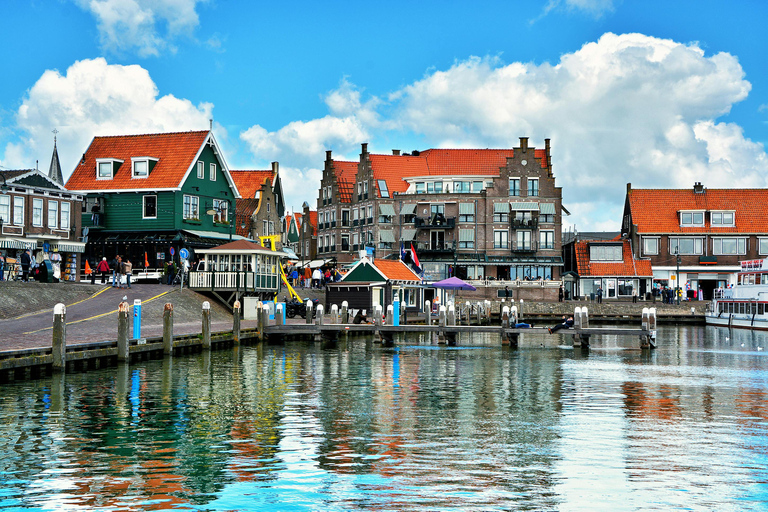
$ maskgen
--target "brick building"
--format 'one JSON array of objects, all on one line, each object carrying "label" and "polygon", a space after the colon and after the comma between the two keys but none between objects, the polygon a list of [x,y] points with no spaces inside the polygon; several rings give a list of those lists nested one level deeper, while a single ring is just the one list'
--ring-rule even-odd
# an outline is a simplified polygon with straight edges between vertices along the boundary
[{"label": "brick building", "polygon": [[687,290],[702,289],[705,299],[710,299],[715,288],[734,284],[736,274],[740,269],[739,261],[768,257],[768,221],[764,215],[768,205],[768,189],[708,189],[697,182],[691,189],[634,189],[628,183],[622,225],[622,235],[629,239],[635,257],[650,259],[653,270],[653,280],[656,285],[675,287],[677,283]]},{"label": "brick building", "polygon": [[562,195],[552,172],[549,139],[542,150],[528,146],[528,138],[522,137],[519,147],[511,149],[432,149],[408,154],[394,149],[391,155],[370,154],[364,143],[358,162],[333,160],[331,152],[327,151],[318,202],[318,257],[334,258],[339,262],[355,261],[361,249],[379,258],[399,258],[401,245],[407,249],[413,245],[427,280],[438,280],[451,275],[467,279],[530,280],[559,280],[563,263],[561,251]]}]

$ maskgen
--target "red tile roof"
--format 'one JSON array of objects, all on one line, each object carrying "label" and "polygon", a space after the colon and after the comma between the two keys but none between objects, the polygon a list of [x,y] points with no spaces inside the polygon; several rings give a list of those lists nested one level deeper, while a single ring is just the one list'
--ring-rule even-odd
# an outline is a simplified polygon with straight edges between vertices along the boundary
[{"label": "red tile roof", "polygon": [[352,197],[354,190],[354,185],[358,168],[358,164],[357,162],[333,160],[333,168],[335,172],[337,184],[341,202],[347,203],[352,201]]},{"label": "red tile roof", "polygon": [[429,171],[426,158],[419,156],[410,156],[380,155],[370,154],[371,166],[373,170],[374,179],[379,180],[385,180],[387,184],[390,197],[394,192],[402,193],[406,191],[409,184],[402,179],[406,177],[428,175]]},{"label": "red tile roof", "polygon": [[[236,234],[247,238],[251,238],[251,232],[252,216],[257,209],[259,204],[259,200],[250,198],[246,199],[236,199],[236,211],[235,230]],[[242,223],[245,227],[240,227]]]},{"label": "red tile roof", "polygon": [[246,198],[255,198],[256,192],[261,189],[266,180],[271,187],[276,174],[271,170],[230,170],[230,173],[240,193],[241,197]]},{"label": "red tile roof", "polygon": [[373,263],[377,269],[385,275],[389,280],[400,281],[412,281],[419,282],[422,280],[409,267],[399,260],[391,260],[375,259]]},{"label": "red tile roof", "polygon": [[318,214],[319,213],[315,210],[310,210],[309,213],[309,223],[312,229],[312,236],[317,236]]},{"label": "red tile roof", "polygon": [[[195,161],[196,156],[208,138],[210,132],[206,131],[94,137],[82,160],[78,164],[65,186],[70,190],[135,190],[179,188],[183,179]],[[131,157],[151,157],[159,159],[148,177],[143,179],[132,179]],[[112,158],[124,161],[115,173],[112,180],[96,180],[96,158]]]},{"label": "red tile roof", "polygon": [[622,241],[623,249],[622,247],[623,262],[590,262],[589,243],[606,243],[605,239],[599,241],[578,241],[575,246],[576,252],[577,268],[577,272],[580,277],[594,276],[613,277],[649,277],[653,276],[651,261],[642,259],[635,259],[632,253],[629,241],[626,240]]},{"label": "red tile roof", "polygon": [[[637,225],[637,232],[643,234],[684,233],[768,233],[768,216],[764,215],[768,208],[768,189],[704,189],[704,193],[696,193],[692,189],[631,189],[628,193],[629,202],[633,223]],[[735,227],[711,227],[709,215],[705,215],[705,225],[701,227],[681,227],[679,214],[680,210],[734,211]]]}]

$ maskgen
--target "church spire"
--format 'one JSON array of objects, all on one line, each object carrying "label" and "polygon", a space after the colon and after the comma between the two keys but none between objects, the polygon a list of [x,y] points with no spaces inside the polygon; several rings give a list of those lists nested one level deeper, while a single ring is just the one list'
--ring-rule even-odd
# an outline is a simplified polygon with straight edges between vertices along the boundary
[{"label": "church spire", "polygon": [[59,158],[57,150],[57,136],[58,130],[55,129],[51,132],[54,133],[54,147],[48,175],[53,181],[63,186],[63,176],[61,170]]}]

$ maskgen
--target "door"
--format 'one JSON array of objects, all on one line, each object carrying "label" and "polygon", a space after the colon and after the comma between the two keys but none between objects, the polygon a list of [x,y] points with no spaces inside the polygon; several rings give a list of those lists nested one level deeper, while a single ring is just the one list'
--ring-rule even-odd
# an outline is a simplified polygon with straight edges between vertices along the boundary
[{"label": "door", "polygon": [[606,298],[616,298],[616,279],[607,279],[606,282]]},{"label": "door", "polygon": [[431,250],[443,250],[445,243],[445,231],[431,231]]}]

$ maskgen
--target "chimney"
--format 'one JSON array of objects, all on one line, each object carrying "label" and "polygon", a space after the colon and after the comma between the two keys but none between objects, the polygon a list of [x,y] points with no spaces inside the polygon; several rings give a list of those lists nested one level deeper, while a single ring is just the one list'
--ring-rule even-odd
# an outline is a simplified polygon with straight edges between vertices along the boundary
[{"label": "chimney", "polygon": [[704,188],[701,182],[695,182],[693,190],[694,190],[694,193],[699,194],[705,193],[704,192]]},{"label": "chimney", "polygon": [[332,150],[327,150],[326,153],[326,162],[330,162],[332,159]]},{"label": "chimney", "polygon": [[626,190],[628,195],[631,191],[631,183],[627,183]]},{"label": "chimney", "polygon": [[275,174],[277,174],[279,169],[279,163],[275,161],[271,163],[272,168],[272,172]]},{"label": "chimney", "polygon": [[400,156],[401,152],[401,150],[397,149],[393,149],[392,151],[392,155],[395,156]]},{"label": "chimney", "polygon": [[528,148],[528,137],[520,137],[520,148],[523,153],[526,153]]},{"label": "chimney", "polygon": [[362,153],[363,155],[367,155],[368,153],[368,143],[363,143],[361,144],[362,148]]}]

